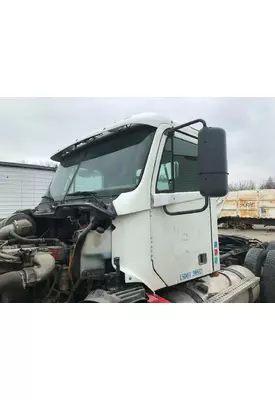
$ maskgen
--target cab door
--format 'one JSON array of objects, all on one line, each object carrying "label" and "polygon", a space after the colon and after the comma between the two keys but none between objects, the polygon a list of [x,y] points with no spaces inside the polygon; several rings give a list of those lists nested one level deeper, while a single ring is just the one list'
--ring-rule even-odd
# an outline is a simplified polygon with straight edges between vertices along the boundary
[{"label": "cab door", "polygon": [[164,286],[169,286],[184,282],[209,274],[214,271],[211,214],[211,209],[206,199],[200,195],[198,186],[197,157],[198,153],[197,140],[178,132],[172,138],[164,134],[161,141],[152,181],[151,193],[152,203],[150,223],[151,227],[151,255],[152,267],[162,280]]}]

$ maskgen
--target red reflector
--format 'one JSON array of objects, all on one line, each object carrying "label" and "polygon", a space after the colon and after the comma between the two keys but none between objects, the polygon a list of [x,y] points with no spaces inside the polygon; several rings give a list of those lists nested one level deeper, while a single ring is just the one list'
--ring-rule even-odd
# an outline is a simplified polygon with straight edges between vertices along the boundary
[{"label": "red reflector", "polygon": [[148,303],[170,303],[170,302],[162,297],[161,297],[157,295],[147,294],[148,298]]},{"label": "red reflector", "polygon": [[215,256],[218,256],[219,253],[218,249],[215,249]]}]

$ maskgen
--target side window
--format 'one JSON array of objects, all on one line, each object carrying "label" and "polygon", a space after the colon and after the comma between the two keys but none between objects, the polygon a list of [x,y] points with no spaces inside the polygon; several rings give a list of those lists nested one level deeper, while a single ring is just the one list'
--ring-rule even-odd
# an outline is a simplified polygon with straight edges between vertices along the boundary
[{"label": "side window", "polygon": [[[173,138],[168,138],[166,142],[162,157],[157,183],[157,192],[191,192],[199,191],[197,167],[197,158],[198,152],[197,145],[175,137]],[[174,173],[172,177],[172,167],[174,169]]]},{"label": "side window", "polygon": [[[157,184],[157,189],[159,192],[164,191],[171,191],[173,187],[172,182],[173,184],[172,175],[172,162],[170,161],[171,162],[163,163],[161,164]],[[178,176],[179,167],[179,163],[175,160],[173,164],[174,166],[174,177]]]}]

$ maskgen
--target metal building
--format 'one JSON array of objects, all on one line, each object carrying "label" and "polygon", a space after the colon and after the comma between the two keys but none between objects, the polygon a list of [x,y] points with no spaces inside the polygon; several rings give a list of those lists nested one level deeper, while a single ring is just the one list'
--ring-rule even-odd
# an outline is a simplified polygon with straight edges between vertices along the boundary
[{"label": "metal building", "polygon": [[7,216],[18,210],[33,208],[38,205],[42,197],[45,193],[52,179],[55,169],[55,168],[36,165],[5,162],[0,162],[0,219]]}]

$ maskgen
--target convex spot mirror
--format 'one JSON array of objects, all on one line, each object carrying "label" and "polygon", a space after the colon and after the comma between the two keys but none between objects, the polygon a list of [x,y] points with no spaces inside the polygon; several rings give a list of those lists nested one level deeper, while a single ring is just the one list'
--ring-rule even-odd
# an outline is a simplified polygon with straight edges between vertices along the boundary
[{"label": "convex spot mirror", "polygon": [[228,192],[228,170],[227,155],[226,136],[226,132],[221,128],[204,127],[199,131],[198,140],[198,166],[200,193],[206,197],[224,197]]}]

